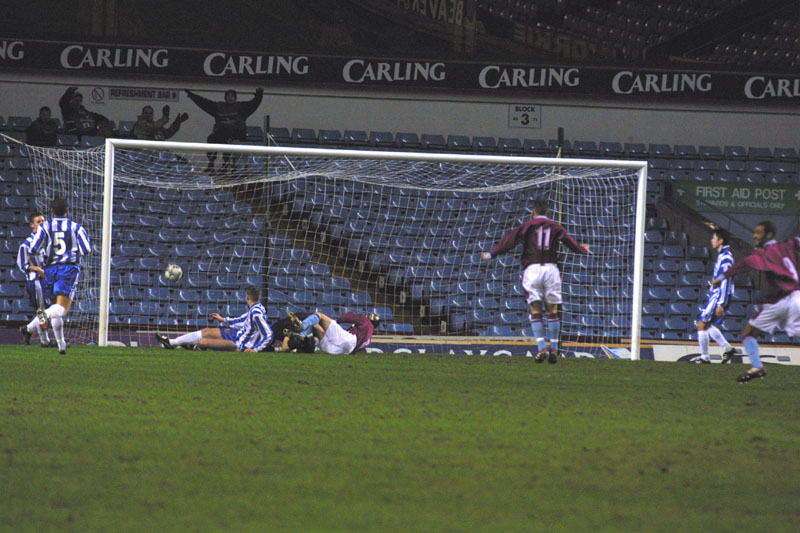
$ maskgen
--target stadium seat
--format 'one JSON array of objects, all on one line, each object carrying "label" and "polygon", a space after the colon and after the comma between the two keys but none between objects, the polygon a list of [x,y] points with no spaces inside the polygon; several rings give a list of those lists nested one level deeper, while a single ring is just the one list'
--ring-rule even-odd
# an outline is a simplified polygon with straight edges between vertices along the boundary
[{"label": "stadium seat", "polygon": [[523,148],[522,143],[519,138],[508,138],[502,137],[498,139],[498,148],[501,152],[508,153],[519,153],[523,152]]},{"label": "stadium seat", "polygon": [[659,256],[665,258],[682,259],[684,256],[684,247],[679,245],[671,244],[666,244],[660,248],[659,252]]},{"label": "stadium seat", "polygon": [[17,132],[23,132],[30,126],[33,121],[32,117],[26,116],[9,116],[6,121],[6,129]]},{"label": "stadium seat", "polygon": [[749,147],[747,150],[747,159],[750,160],[771,161],[773,157],[772,151],[770,148],[762,147]]},{"label": "stadium seat", "polygon": [[649,287],[645,290],[645,294],[644,296],[646,301],[666,301],[670,299],[671,292],[672,291],[664,287]]},{"label": "stadium seat", "polygon": [[617,159],[621,159],[625,157],[625,152],[622,144],[618,142],[606,142],[602,141],[598,143],[598,148],[601,156],[605,158]]},{"label": "stadium seat", "polygon": [[479,331],[479,335],[483,336],[498,337],[504,337],[513,336],[513,331],[510,325],[493,325],[488,327],[483,330]]},{"label": "stadium seat", "polygon": [[747,151],[744,146],[737,146],[730,145],[728,146],[724,146],[723,153],[725,158],[731,160],[742,160],[746,159]]},{"label": "stadium seat", "polygon": [[471,140],[468,136],[464,135],[448,135],[446,143],[448,150],[455,151],[468,151],[472,148],[472,144]]},{"label": "stadium seat", "polygon": [[398,132],[395,139],[397,147],[401,149],[408,150],[417,149],[421,147],[421,142],[419,137],[416,133]]},{"label": "stadium seat", "polygon": [[583,141],[577,140],[573,143],[572,147],[576,157],[585,158],[597,157],[601,154],[597,145],[594,141]]},{"label": "stadium seat", "polygon": [[441,151],[447,149],[447,143],[443,135],[439,134],[422,134],[421,139],[421,145],[423,149]]},{"label": "stadium seat", "polygon": [[672,296],[674,300],[679,301],[688,301],[695,302],[698,300],[699,290],[694,287],[679,287],[673,291]]},{"label": "stadium seat", "polygon": [[340,130],[320,129],[318,132],[318,139],[317,139],[320,144],[333,145],[338,146],[344,144],[343,136]]},{"label": "stadium seat", "polygon": [[703,273],[707,270],[704,264],[701,260],[686,260],[681,265],[681,272],[686,273],[693,273],[691,272]]},{"label": "stadium seat", "polygon": [[685,160],[688,159],[694,159],[698,157],[698,153],[697,149],[694,145],[680,144],[676,144],[674,147],[674,153],[675,157]]},{"label": "stadium seat", "polygon": [[291,134],[288,128],[280,127],[270,127],[269,130],[270,144],[285,145],[290,143],[292,139]]},{"label": "stadium seat", "polygon": [[664,159],[671,159],[674,155],[671,145],[668,144],[652,143],[648,145],[648,153],[651,158]]},{"label": "stadium seat", "polygon": [[291,139],[293,143],[298,144],[317,144],[317,135],[315,130],[310,128],[293,128],[291,134]]},{"label": "stadium seat", "polygon": [[675,302],[669,303],[666,309],[666,313],[669,315],[673,315],[688,316],[692,315],[697,309],[684,301]]},{"label": "stadium seat", "polygon": [[492,152],[497,151],[498,147],[497,142],[494,137],[478,136],[474,136],[472,142],[472,147],[474,151],[481,152]]},{"label": "stadium seat", "polygon": [[631,159],[635,159],[644,160],[648,159],[649,153],[647,147],[644,143],[624,143],[623,149],[627,157]]},{"label": "stadium seat", "polygon": [[541,139],[532,139],[526,138],[523,142],[523,153],[530,154],[536,156],[541,156],[552,155],[549,147],[546,141]]},{"label": "stadium seat", "polygon": [[395,143],[394,133],[387,131],[371,131],[369,135],[369,145],[373,146],[373,147],[386,149],[387,148],[393,148],[396,146]]},{"label": "stadium seat", "polygon": [[701,145],[698,149],[698,154],[700,158],[707,160],[720,160],[723,156],[723,152],[721,146],[711,145]]},{"label": "stadium seat", "polygon": [[344,135],[344,142],[349,146],[367,146],[369,143],[369,136],[366,131],[360,130],[345,130]]},{"label": "stadium seat", "polygon": [[798,161],[798,151],[794,148],[785,148],[777,147],[773,149],[773,157],[777,160],[794,162]]}]

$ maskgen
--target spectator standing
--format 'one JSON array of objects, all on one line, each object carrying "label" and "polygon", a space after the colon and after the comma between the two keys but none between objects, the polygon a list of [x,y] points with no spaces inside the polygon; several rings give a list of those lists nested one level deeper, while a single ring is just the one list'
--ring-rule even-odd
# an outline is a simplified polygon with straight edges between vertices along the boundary
[{"label": "spectator standing", "polygon": [[[239,102],[237,92],[232,89],[226,91],[223,101],[215,102],[194,93],[187,89],[185,90],[188,97],[199,107],[214,118],[215,122],[212,132],[207,139],[208,143],[228,144],[246,139],[246,119],[255,112],[263,100],[263,88],[257,88],[254,96],[251,100]],[[209,152],[207,156],[209,160],[207,170],[210,171],[214,169],[217,154]],[[230,167],[230,154],[223,154],[224,167]]]},{"label": "spectator standing", "polygon": [[76,86],[68,88],[59,100],[59,105],[61,110],[65,133],[77,135],[79,138],[85,135],[90,136],[98,135],[98,129],[103,121],[109,121],[106,117],[98,113],[92,112],[88,110],[82,105],[83,97]]}]

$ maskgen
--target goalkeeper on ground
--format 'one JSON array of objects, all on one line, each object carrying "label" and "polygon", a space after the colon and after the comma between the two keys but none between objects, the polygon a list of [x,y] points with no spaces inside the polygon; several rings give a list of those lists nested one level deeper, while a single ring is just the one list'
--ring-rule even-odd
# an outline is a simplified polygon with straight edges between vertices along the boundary
[{"label": "goalkeeper on ground", "polygon": [[[481,257],[486,260],[511,250],[521,243],[523,244],[521,263],[524,269],[522,281],[522,285],[526,293],[526,300],[530,307],[530,316],[533,332],[537,340],[538,348],[537,363],[548,359],[550,363],[556,363],[558,356],[558,342],[560,331],[560,323],[558,315],[558,305],[562,303],[561,276],[556,264],[559,240],[574,252],[581,254],[589,254],[589,244],[579,244],[561,225],[547,217],[550,209],[545,199],[536,199],[533,203],[533,218],[505,234],[490,252],[484,252]],[[547,331],[550,341],[550,348],[548,352],[542,315],[543,309],[542,302],[546,308],[547,316]]]},{"label": "goalkeeper on ground", "polygon": [[156,339],[165,349],[173,349],[177,346],[189,349],[209,349],[227,351],[256,352],[265,350],[271,343],[273,338],[273,332],[267,321],[266,311],[261,301],[261,290],[254,286],[248,286],[245,291],[245,300],[248,306],[248,311],[238,317],[224,318],[217,313],[212,313],[209,317],[222,323],[220,327],[207,328],[182,335],[174,339],[170,339],[165,335],[156,333]]}]

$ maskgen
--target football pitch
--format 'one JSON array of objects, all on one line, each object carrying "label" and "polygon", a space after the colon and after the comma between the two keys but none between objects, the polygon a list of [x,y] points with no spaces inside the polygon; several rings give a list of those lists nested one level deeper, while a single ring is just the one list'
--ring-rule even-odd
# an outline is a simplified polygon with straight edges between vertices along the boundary
[{"label": "football pitch", "polygon": [[562,359],[555,366],[520,357],[387,354],[339,356],[299,354],[245,354],[152,349],[71,347],[66,356],[36,347],[0,346],[0,530],[9,531],[604,531],[795,531],[800,517],[800,367],[771,365],[765,379],[742,385],[734,381],[746,365],[699,365],[642,361]]}]

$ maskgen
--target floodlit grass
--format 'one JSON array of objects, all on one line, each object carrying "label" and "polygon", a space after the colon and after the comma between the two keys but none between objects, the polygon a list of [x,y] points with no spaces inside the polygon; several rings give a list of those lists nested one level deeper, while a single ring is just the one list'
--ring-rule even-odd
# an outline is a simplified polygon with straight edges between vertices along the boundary
[{"label": "floodlit grass", "polygon": [[651,531],[794,531],[800,521],[800,367],[770,366],[768,378],[742,386],[734,382],[745,366],[565,359],[554,366],[524,358],[439,355],[367,355],[347,356],[226,353],[72,347],[66,357],[40,348],[2,346],[0,357],[0,531],[210,531]]}]

